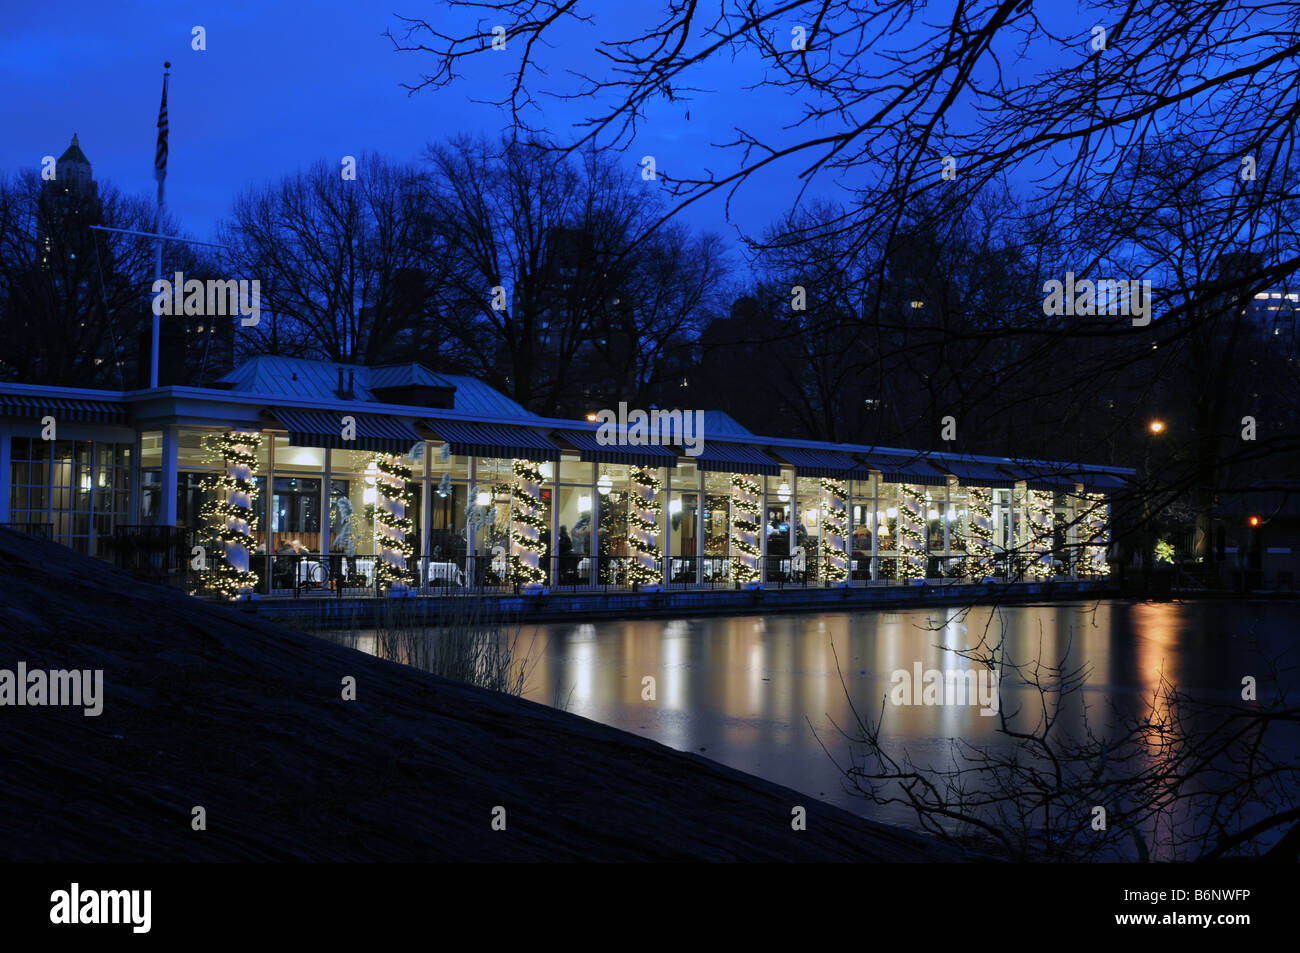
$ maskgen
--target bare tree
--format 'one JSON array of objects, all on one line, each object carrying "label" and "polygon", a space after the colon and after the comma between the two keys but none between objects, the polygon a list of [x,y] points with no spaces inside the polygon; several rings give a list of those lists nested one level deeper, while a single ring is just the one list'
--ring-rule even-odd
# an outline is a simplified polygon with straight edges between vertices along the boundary
[{"label": "bare tree", "polygon": [[700,312],[717,296],[723,265],[716,238],[693,239],[682,229],[652,230],[654,206],[627,171],[591,153],[578,163],[558,158],[540,142],[504,139],[498,143],[463,138],[430,149],[431,183],[427,201],[446,249],[447,277],[440,294],[436,318],[455,345],[456,359],[528,407],[548,414],[585,408],[587,392],[600,385],[603,394],[637,395],[655,376],[653,367],[697,325]]},{"label": "bare tree", "polygon": [[260,279],[266,316],[246,340],[246,348],[260,352],[320,356],[331,360],[376,363],[395,354],[397,343],[423,320],[441,259],[435,240],[437,233],[424,202],[423,172],[369,153],[359,157],[355,179],[345,179],[340,170],[322,162],[271,187],[250,190],[236,201],[231,220],[221,229],[237,272]]}]

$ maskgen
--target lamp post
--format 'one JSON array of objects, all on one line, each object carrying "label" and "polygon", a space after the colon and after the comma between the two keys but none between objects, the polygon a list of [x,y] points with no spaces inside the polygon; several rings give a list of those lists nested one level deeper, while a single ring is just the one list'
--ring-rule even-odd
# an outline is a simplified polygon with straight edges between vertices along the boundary
[{"label": "lamp post", "polygon": [[1165,422],[1154,417],[1147,425],[1148,437],[1144,443],[1143,506],[1143,531],[1140,537],[1142,541],[1142,565],[1145,588],[1149,591],[1155,535],[1151,523],[1152,518],[1151,497],[1153,481],[1150,460],[1153,438],[1163,435],[1167,429]]}]

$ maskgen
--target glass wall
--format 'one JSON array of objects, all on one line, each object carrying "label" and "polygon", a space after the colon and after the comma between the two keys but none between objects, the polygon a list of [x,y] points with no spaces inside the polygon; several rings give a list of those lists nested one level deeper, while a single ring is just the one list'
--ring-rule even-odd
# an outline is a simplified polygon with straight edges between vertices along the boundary
[{"label": "glass wall", "polygon": [[142,524],[151,525],[156,523],[162,508],[161,501],[161,481],[162,431],[143,431],[140,436],[140,451],[141,484],[139,488],[139,516]]},{"label": "glass wall", "polygon": [[10,490],[10,522],[17,524],[48,524],[54,540],[84,554],[108,557],[110,543],[115,527],[129,522],[129,496],[132,444],[125,443],[61,440],[47,441],[37,438],[11,437]]},{"label": "glass wall", "polygon": [[488,585],[506,585],[510,579],[510,564],[511,544],[509,536],[511,508],[511,486],[515,479],[511,460],[481,457],[476,459],[476,505],[480,516],[475,549],[478,577],[481,582]]},{"label": "glass wall", "polygon": [[950,558],[946,575],[958,578],[964,578],[968,571],[967,548],[970,520],[968,500],[969,496],[967,488],[953,485],[949,489],[949,498],[945,516],[948,532]]},{"label": "glass wall", "polygon": [[670,581],[676,583],[693,583],[697,581],[700,504],[700,494],[698,490],[699,472],[694,463],[680,462],[671,473],[672,486],[668,509],[668,551],[670,555]]},{"label": "glass wall", "polygon": [[717,582],[729,579],[730,525],[731,485],[729,473],[704,472],[703,536],[704,546],[704,559],[701,567],[702,579],[707,582]]},{"label": "glass wall", "polygon": [[628,525],[629,471],[627,464],[598,464],[599,474],[597,480],[598,559],[597,578],[601,584],[620,585],[626,581],[626,561],[628,557],[627,529]]},{"label": "glass wall", "polygon": [[469,458],[448,453],[445,458],[439,446],[431,453],[429,516],[429,582],[434,585],[449,583],[469,583],[468,542],[466,534],[467,508],[471,503],[469,496]]},{"label": "glass wall", "polygon": [[815,581],[820,579],[821,557],[820,541],[821,529],[821,488],[817,479],[802,476],[797,478],[797,501],[792,569],[795,581]]},{"label": "glass wall", "polygon": [[591,583],[594,571],[593,557],[594,552],[593,499],[597,494],[594,488],[595,470],[593,463],[579,461],[576,456],[566,455],[562,459],[559,468],[558,508],[559,540],[556,550],[557,561],[555,582],[559,585],[579,585]]},{"label": "glass wall", "polygon": [[795,476],[792,469],[783,469],[780,476],[766,476],[766,503],[763,530],[765,538],[767,560],[765,577],[768,582],[788,581],[792,579],[791,557],[792,515],[795,506],[794,497]]},{"label": "glass wall", "polygon": [[894,580],[899,578],[898,566],[899,536],[899,505],[900,483],[882,483],[876,504],[877,514],[877,541],[879,553],[877,578],[883,580]]},{"label": "glass wall", "polygon": [[871,558],[876,521],[875,512],[876,508],[874,478],[866,480],[854,480],[849,482],[850,500],[849,516],[850,520],[850,580],[869,580],[873,578]]},{"label": "glass wall", "polygon": [[946,523],[947,493],[946,487],[926,487],[924,491],[924,501],[926,524],[926,577],[937,578],[947,575]]}]

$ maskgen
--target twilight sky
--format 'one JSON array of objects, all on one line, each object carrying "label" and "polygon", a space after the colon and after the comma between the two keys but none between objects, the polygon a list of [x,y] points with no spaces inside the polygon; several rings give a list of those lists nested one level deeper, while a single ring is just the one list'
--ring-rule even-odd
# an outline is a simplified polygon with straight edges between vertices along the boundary
[{"label": "twilight sky", "polygon": [[[424,61],[420,55],[396,52],[382,31],[399,28],[392,11],[434,18],[444,8],[427,0],[394,0],[381,6],[335,0],[254,3],[122,2],[71,0],[52,13],[43,5],[9,5],[0,39],[0,85],[12,92],[0,101],[0,175],[37,167],[45,154],[60,155],[75,131],[99,181],[109,180],[124,192],[153,198],[152,167],[163,60],[173,63],[169,96],[170,142],[167,190],[168,209],[192,237],[207,240],[239,191],[312,165],[373,149],[396,159],[417,160],[425,144],[460,132],[494,135],[503,128],[503,115],[495,106],[471,100],[500,97],[501,82],[518,61],[510,49],[471,62],[467,77],[448,90],[409,94],[398,84],[418,80]],[[624,157],[629,175],[639,175],[639,157],[653,152],[662,169],[684,150],[701,165],[726,166],[706,159],[711,143],[728,140],[735,124],[774,130],[799,108],[785,93],[743,91],[756,74],[722,62],[708,73],[713,93],[689,103],[661,103]],[[600,7],[598,24],[571,27],[545,60],[558,70],[594,61],[590,52],[600,36],[635,28],[633,5]],[[792,176],[781,173],[748,186],[731,208],[732,219],[746,228],[760,228],[785,211],[797,190]],[[687,223],[733,237],[720,199],[709,199],[686,212]],[[582,116],[580,105],[548,103],[545,123],[556,135],[565,136]],[[207,51],[191,51],[191,30],[196,24],[207,28]],[[456,27],[472,23],[457,11]]]}]

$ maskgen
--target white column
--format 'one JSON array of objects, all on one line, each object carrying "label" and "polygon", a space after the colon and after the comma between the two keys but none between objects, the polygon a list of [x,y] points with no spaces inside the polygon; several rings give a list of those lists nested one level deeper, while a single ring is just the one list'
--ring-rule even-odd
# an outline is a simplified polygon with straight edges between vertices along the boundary
[{"label": "white column", "polygon": [[421,564],[417,587],[427,585],[429,581],[430,545],[431,541],[431,519],[433,504],[433,492],[431,475],[432,447],[428,441],[424,442],[421,511],[420,542]]},{"label": "white column", "polygon": [[[467,517],[467,528],[466,571],[470,586],[474,586],[478,581],[477,556],[478,528],[476,519],[470,531]],[[472,506],[470,512],[477,516],[478,511],[476,495],[477,487],[477,458],[473,456],[467,458],[468,464],[467,509]]]},{"label": "white column", "polygon": [[[226,542],[223,547],[225,559],[229,566],[239,572],[248,572],[250,567],[250,554],[246,546],[236,542]],[[249,465],[227,460],[227,475],[235,480],[252,481],[252,469]],[[232,488],[227,491],[227,502],[233,506],[251,507],[252,501],[250,494]],[[250,531],[250,520],[227,518],[226,527],[228,531],[247,536]],[[252,444],[239,444],[238,449],[253,453]]]},{"label": "white column", "polygon": [[[376,548],[380,550],[376,557],[382,559],[400,573],[406,571],[405,558],[397,546],[405,541],[405,534],[388,526],[381,527],[378,519],[376,525]],[[383,485],[389,489],[391,493],[379,493],[380,505],[385,513],[399,520],[406,517],[406,507],[402,499],[396,497],[406,486],[395,478],[390,479],[381,469],[376,478],[377,485]],[[401,582],[393,581],[391,588],[396,591],[406,587]],[[393,459],[403,459],[393,455]]]},{"label": "white column", "polygon": [[159,511],[159,526],[175,526],[177,519],[177,502],[178,428],[170,425],[162,429],[161,496]]},{"label": "white column", "polygon": [[331,531],[330,518],[332,498],[332,449],[324,448],[324,469],[322,483],[321,512],[320,553],[323,567],[329,567],[330,563],[329,555],[331,550]]},{"label": "white column", "polygon": [[868,573],[868,581],[878,581],[879,575],[879,547],[880,525],[879,517],[881,501],[880,492],[881,481],[874,475],[870,481],[872,492],[870,498],[870,524],[872,528],[872,540]]},{"label": "white column", "polygon": [[551,494],[551,500],[549,524],[550,532],[550,550],[549,561],[546,567],[547,576],[546,585],[554,586],[559,584],[560,569],[559,554],[559,502],[559,479],[560,461],[548,461],[546,465],[552,467],[552,475],[548,483]]},{"label": "white column", "polygon": [[672,501],[672,479],[673,467],[665,467],[664,496],[661,512],[661,518],[660,531],[664,542],[660,548],[663,555],[662,576],[661,582],[665,587],[671,583],[671,569],[673,556],[672,539],[671,533],[672,521],[671,507]]},{"label": "white column", "polygon": [[11,450],[12,444],[10,427],[0,427],[0,523],[10,523],[10,505],[12,481]]}]

